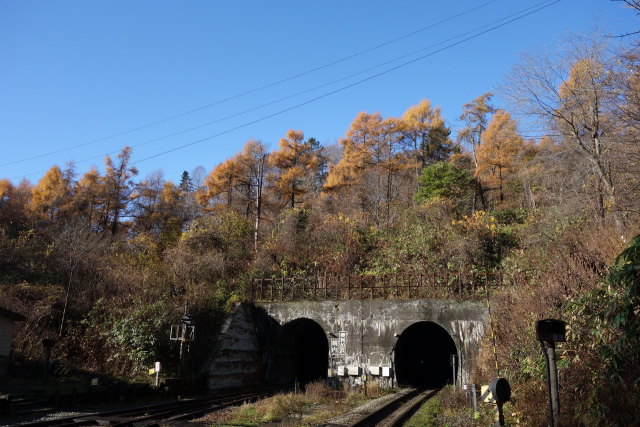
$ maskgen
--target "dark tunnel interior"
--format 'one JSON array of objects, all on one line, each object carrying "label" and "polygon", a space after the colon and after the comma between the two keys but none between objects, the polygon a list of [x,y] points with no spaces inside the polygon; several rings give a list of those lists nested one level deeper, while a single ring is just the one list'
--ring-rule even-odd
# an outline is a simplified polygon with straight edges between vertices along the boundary
[{"label": "dark tunnel interior", "polygon": [[282,384],[294,383],[296,380],[301,383],[326,378],[328,366],[328,341],[324,331],[320,325],[313,320],[302,318],[286,323],[280,331],[276,351],[276,382]]},{"label": "dark tunnel interior", "polygon": [[435,323],[423,321],[413,324],[403,331],[396,343],[394,361],[398,386],[405,386],[435,388],[442,386],[453,381],[453,369],[450,364],[451,354],[457,354],[455,343],[445,329]]}]

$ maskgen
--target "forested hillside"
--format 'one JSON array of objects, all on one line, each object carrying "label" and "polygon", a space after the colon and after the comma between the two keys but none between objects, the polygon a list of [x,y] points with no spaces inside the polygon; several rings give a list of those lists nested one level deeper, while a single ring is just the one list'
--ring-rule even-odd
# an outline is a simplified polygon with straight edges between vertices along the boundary
[{"label": "forested hillside", "polygon": [[[53,357],[80,368],[125,376],[143,374],[155,359],[175,364],[176,353],[168,339],[169,325],[180,317],[187,305],[204,337],[213,333],[228,306],[243,298],[248,279],[263,276],[493,270],[520,274],[522,284],[491,295],[500,373],[511,381],[515,398],[511,412],[526,425],[544,425],[545,405],[544,360],[533,330],[535,320],[553,317],[569,322],[568,342],[561,347],[561,398],[567,425],[591,424],[604,418],[625,425],[640,416],[640,307],[639,284],[640,240],[635,238],[640,222],[640,60],[636,44],[614,47],[604,37],[572,37],[558,51],[529,54],[505,79],[502,97],[506,105],[495,105],[493,93],[472,94],[460,110],[461,129],[452,129],[434,101],[420,98],[429,94],[416,93],[416,102],[399,117],[384,117],[376,112],[359,112],[337,145],[324,145],[302,130],[289,130],[271,150],[267,142],[247,141],[242,150],[200,177],[185,171],[179,182],[167,181],[161,171],[140,178],[126,146],[116,158],[106,157],[103,167],[80,172],[72,165],[53,166],[37,183],[0,180],[0,298],[3,306],[28,316],[17,335],[15,357],[29,359],[42,357],[41,338],[56,337]],[[489,340],[475,372],[480,383],[496,376],[493,346]],[[202,359],[209,348],[198,343],[195,357]]]}]

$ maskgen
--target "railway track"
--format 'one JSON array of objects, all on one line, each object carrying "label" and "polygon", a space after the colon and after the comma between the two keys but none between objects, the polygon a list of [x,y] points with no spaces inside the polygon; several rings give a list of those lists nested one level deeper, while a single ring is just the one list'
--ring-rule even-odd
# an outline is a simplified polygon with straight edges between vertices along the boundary
[{"label": "railway track", "polygon": [[48,420],[31,422],[20,424],[22,426],[42,427],[55,426],[61,427],[68,426],[89,426],[100,425],[123,426],[156,426],[160,422],[183,421],[199,417],[205,414],[248,402],[252,402],[272,395],[283,390],[279,388],[247,393],[237,393],[182,400],[174,402],[143,406],[134,408],[66,417]]},{"label": "railway track", "polygon": [[385,427],[400,427],[416,412],[425,401],[435,395],[440,389],[405,389],[385,401],[379,405],[366,405],[349,414],[336,418],[329,422],[318,427],[372,427],[376,426]]}]

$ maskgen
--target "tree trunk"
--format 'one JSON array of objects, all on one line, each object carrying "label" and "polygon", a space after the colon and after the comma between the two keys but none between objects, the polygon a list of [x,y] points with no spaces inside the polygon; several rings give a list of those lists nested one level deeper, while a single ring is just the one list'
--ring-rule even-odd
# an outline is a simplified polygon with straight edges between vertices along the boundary
[{"label": "tree trunk", "polygon": [[259,231],[261,218],[262,198],[263,175],[264,171],[264,161],[265,157],[263,154],[259,168],[257,179],[256,198],[256,214],[254,230],[254,249],[257,253],[258,249]]}]

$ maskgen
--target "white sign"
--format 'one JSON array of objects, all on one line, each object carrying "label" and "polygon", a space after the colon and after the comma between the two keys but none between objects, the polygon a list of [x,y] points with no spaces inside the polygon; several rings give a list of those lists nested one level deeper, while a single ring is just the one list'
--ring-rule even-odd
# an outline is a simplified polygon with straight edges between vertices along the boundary
[{"label": "white sign", "polygon": [[347,374],[350,376],[360,376],[361,374],[361,368],[358,366],[348,366],[347,369]]},{"label": "white sign", "polygon": [[338,354],[338,346],[339,348],[338,342],[338,338],[331,338],[331,348],[330,353],[333,357],[334,356]]},{"label": "white sign", "polygon": [[345,355],[346,353],[346,346],[347,332],[345,331],[340,331],[339,333],[338,354]]},{"label": "white sign", "polygon": [[160,372],[161,368],[161,365],[159,361],[158,361],[156,362],[155,363],[155,372]]},{"label": "white sign", "polygon": [[190,326],[183,324],[178,325],[171,325],[170,336],[170,340],[187,342],[185,341],[193,341],[195,337],[195,326]]}]

